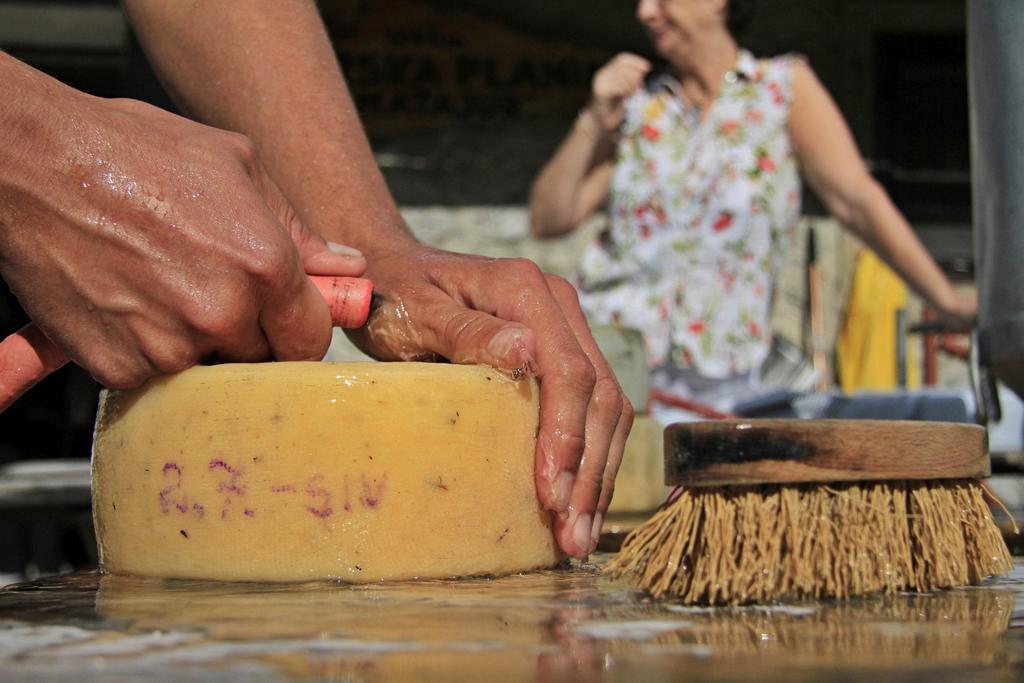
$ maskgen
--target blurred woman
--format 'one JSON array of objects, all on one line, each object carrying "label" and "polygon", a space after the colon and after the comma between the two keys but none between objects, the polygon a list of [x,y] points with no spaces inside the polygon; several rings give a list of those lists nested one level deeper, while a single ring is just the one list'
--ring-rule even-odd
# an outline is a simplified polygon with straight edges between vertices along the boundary
[{"label": "blurred woman", "polygon": [[[835,218],[877,252],[924,299],[949,319],[966,324],[975,317],[976,301],[958,295],[879,184],[869,174],[842,115],[807,63],[791,54],[760,60],[738,45],[735,36],[750,16],[753,0],[640,0],[636,12],[657,52],[668,62],[668,72],[649,78],[651,63],[638,55],[620,53],[594,75],[591,96],[563,143],[536,179],[530,196],[531,230],[536,237],[558,236],[574,229],[606,203],[610,227],[584,252],[576,283],[591,324],[617,323],[643,331],[654,387],[724,410],[757,392],[759,367],[769,353],[771,308],[774,289],[800,214],[801,172]],[[663,421],[686,419],[684,415],[663,412]]]}]

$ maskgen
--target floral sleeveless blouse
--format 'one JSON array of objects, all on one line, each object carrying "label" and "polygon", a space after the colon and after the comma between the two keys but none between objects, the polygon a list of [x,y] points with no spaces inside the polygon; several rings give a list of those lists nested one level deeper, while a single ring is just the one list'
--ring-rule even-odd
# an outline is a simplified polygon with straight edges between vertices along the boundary
[{"label": "floral sleeveless blouse", "polygon": [[727,74],[719,95],[702,122],[700,110],[686,103],[674,78],[662,77],[627,100],[609,196],[610,227],[584,251],[577,280],[583,307],[592,323],[618,323],[644,332],[649,364],[693,367],[708,377],[725,377],[757,368],[768,354],[773,289],[800,214],[800,183],[797,164],[787,132],[794,56],[760,60],[741,50],[736,67]]}]

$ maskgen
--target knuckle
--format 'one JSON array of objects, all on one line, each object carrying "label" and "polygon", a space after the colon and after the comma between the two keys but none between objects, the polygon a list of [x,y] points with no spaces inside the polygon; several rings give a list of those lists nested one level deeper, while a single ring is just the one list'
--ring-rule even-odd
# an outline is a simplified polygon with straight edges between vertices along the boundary
[{"label": "knuckle", "polygon": [[603,490],[609,499],[614,492],[615,486],[616,476],[618,472],[618,464],[609,460],[606,465],[602,473],[602,482]]},{"label": "knuckle", "polygon": [[173,374],[186,369],[195,364],[196,355],[191,345],[183,343],[171,343],[163,345],[157,350],[148,355],[150,363],[162,374]]},{"label": "knuckle", "polygon": [[502,261],[502,271],[499,277],[506,282],[513,283],[520,294],[516,299],[514,306],[520,309],[526,306],[532,305],[538,295],[543,296],[547,293],[544,274],[534,261],[523,258],[510,258]]},{"label": "knuckle", "polygon": [[596,407],[603,412],[613,414],[617,417],[622,414],[625,405],[628,401],[624,397],[617,381],[611,376],[605,376],[597,379],[595,382],[592,399]]},{"label": "knuckle", "polygon": [[313,237],[313,233],[307,231],[293,206],[287,202],[279,209],[279,220],[281,224],[287,232],[295,237],[298,243],[304,244],[309,242]]},{"label": "knuckle", "polygon": [[481,327],[482,323],[480,316],[472,311],[466,310],[457,312],[446,320],[442,326],[442,336],[446,339],[451,340],[456,346],[469,341]]},{"label": "knuckle", "polygon": [[[182,331],[170,332],[160,328],[151,321],[136,319],[129,324],[129,328],[136,345],[138,359],[132,372],[140,377],[139,382],[154,374],[173,374],[192,366],[196,357],[195,350],[189,339],[187,332]],[[144,364],[147,370],[139,370]]]},{"label": "knuckle", "polygon": [[228,147],[231,151],[241,162],[247,169],[253,169],[257,167],[259,163],[259,150],[257,145],[251,138],[244,134],[235,132],[224,132]]},{"label": "knuckle", "polygon": [[121,390],[134,388],[142,384],[150,374],[139,368],[134,368],[127,364],[114,361],[109,361],[94,369],[93,376],[98,382],[109,389]]},{"label": "knuckle", "polygon": [[510,274],[518,280],[528,281],[532,280],[538,283],[542,281],[543,275],[542,271],[536,263],[529,259],[521,257],[516,257],[503,260],[504,267],[509,270]]},{"label": "knuckle", "polygon": [[582,486],[585,490],[590,491],[598,494],[602,488],[603,480],[603,468],[598,468],[582,467],[576,476],[577,484]]},{"label": "knuckle", "polygon": [[581,461],[586,443],[585,434],[572,432],[563,432],[558,435],[557,439],[561,447],[566,453],[571,454],[571,459],[567,461],[563,461],[563,466],[573,472],[578,472],[582,465]]},{"label": "knuckle", "polygon": [[289,254],[285,248],[279,243],[265,243],[253,251],[247,261],[247,270],[250,276],[259,286],[267,288],[275,288],[287,281],[291,274]]},{"label": "knuckle", "polygon": [[197,306],[187,313],[187,319],[190,325],[202,338],[211,339],[221,339],[234,337],[237,331],[246,323],[248,308],[233,304],[230,298],[222,298],[219,304],[208,306]]},{"label": "knuckle", "polygon": [[547,274],[546,277],[548,286],[557,297],[561,300],[565,300],[574,302],[578,302],[579,298],[578,292],[574,286],[569,281],[562,277],[555,275]]},{"label": "knuckle", "polygon": [[613,477],[605,477],[605,484],[602,490],[602,496],[599,505],[599,512],[606,513],[614,497],[615,489],[615,482]]},{"label": "knuckle", "polygon": [[584,392],[591,395],[597,380],[596,370],[586,357],[581,354],[562,359],[561,374],[564,379]]},{"label": "knuckle", "polygon": [[623,421],[627,427],[631,426],[635,419],[636,411],[630,400],[623,394],[622,399],[622,410],[620,414],[620,421]]}]

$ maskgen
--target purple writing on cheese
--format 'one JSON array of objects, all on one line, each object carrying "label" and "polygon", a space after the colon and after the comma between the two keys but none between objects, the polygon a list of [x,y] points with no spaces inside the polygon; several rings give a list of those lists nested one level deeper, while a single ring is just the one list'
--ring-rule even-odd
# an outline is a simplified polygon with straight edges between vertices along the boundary
[{"label": "purple writing on cheese", "polygon": [[[327,519],[337,514],[350,513],[359,510],[374,511],[381,507],[387,491],[387,473],[377,476],[365,472],[331,479],[320,473],[312,473],[298,484],[290,482],[274,482],[267,485],[264,481],[250,482],[245,469],[221,458],[214,458],[207,463],[206,471],[220,475],[213,480],[189,482],[184,467],[175,462],[166,462],[160,472],[166,484],[158,492],[158,501],[161,511],[165,514],[190,512],[200,519],[204,517],[206,509],[204,502],[212,498],[220,503],[220,519],[227,520],[235,508],[254,486],[277,495],[273,498],[293,504],[301,504],[310,515],[319,519]],[[242,518],[254,518],[258,509],[250,504],[241,507]],[[187,487],[193,498],[186,494]]]}]

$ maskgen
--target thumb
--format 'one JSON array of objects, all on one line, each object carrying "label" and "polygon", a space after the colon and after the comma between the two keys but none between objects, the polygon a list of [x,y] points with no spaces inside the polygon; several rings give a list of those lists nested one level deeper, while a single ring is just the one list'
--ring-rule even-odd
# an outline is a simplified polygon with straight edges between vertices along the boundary
[{"label": "thumb", "polygon": [[298,252],[306,273],[312,275],[343,276],[359,277],[366,271],[366,260],[360,251],[348,246],[327,241],[307,228],[287,199],[270,176],[261,168],[256,178],[257,185],[267,204],[277,217],[280,223],[289,234]]},{"label": "thumb", "polygon": [[305,229],[302,241],[296,240],[296,244],[306,273],[312,275],[325,275],[357,277],[363,275],[366,269],[366,259],[360,251],[342,244],[326,241]]},{"label": "thumb", "polygon": [[310,275],[343,276],[358,277],[364,274],[367,265],[365,257],[359,250],[339,243],[329,242],[306,228],[298,218],[283,223],[290,234],[298,252],[306,273]]},{"label": "thumb", "polygon": [[457,308],[443,324],[436,326],[434,339],[424,340],[433,351],[458,364],[480,364],[508,371],[519,376],[534,376],[538,373],[535,361],[537,351],[534,331],[521,324],[500,319],[483,312]]}]

